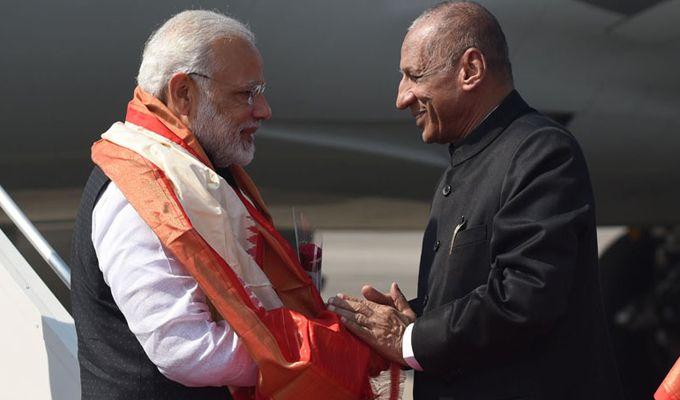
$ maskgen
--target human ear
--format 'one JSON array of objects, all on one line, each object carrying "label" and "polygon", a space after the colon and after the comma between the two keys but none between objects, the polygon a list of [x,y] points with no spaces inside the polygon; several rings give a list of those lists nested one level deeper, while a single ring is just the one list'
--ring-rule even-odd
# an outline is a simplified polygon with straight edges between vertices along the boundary
[{"label": "human ear", "polygon": [[481,84],[482,80],[486,77],[487,67],[486,61],[482,53],[479,49],[473,47],[466,50],[461,57],[461,74],[462,82],[461,86],[463,90],[469,91],[474,89]]},{"label": "human ear", "polygon": [[187,74],[179,72],[173,75],[167,84],[166,93],[167,104],[166,104],[175,115],[186,124],[193,107],[195,107],[196,99],[196,89],[195,84]]}]

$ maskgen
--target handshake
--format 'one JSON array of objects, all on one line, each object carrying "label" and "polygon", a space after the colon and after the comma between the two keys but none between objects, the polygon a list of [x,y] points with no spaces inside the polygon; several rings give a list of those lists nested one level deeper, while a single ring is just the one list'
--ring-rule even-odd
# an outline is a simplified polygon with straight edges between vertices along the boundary
[{"label": "handshake", "polygon": [[416,315],[396,283],[393,281],[389,293],[383,293],[368,285],[362,288],[363,300],[344,294],[339,294],[329,299],[327,307],[331,311],[339,315],[342,322],[349,330],[387,360],[408,367],[403,354],[403,338],[407,327],[415,321]]}]

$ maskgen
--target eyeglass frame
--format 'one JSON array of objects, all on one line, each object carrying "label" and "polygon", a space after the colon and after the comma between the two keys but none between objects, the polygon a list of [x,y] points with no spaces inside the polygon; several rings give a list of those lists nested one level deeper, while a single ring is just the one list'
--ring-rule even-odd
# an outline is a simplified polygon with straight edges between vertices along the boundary
[{"label": "eyeglass frame", "polygon": [[[255,84],[250,90],[243,90],[243,93],[248,92],[248,96],[247,103],[250,108],[254,105],[256,97],[263,94],[266,89],[266,83]],[[232,86],[231,84],[217,80],[205,74],[197,72],[188,72],[187,75],[193,75],[201,77],[218,83],[227,85]]]}]

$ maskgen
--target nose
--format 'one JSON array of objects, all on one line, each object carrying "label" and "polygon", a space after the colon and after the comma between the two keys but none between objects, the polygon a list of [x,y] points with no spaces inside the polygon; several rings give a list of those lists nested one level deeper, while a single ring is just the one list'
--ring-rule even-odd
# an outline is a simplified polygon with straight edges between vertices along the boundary
[{"label": "nose", "polygon": [[255,99],[253,106],[253,117],[258,120],[269,120],[272,115],[272,111],[264,95],[265,94],[259,94]]},{"label": "nose", "polygon": [[400,82],[397,95],[396,103],[396,107],[401,110],[408,108],[412,104],[416,101],[416,97],[412,91],[410,86],[403,78]]}]

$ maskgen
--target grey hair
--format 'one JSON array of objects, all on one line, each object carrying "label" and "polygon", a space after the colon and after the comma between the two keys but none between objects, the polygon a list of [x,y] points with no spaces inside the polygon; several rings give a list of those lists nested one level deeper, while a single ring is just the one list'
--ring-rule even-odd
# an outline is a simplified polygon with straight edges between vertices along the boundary
[{"label": "grey hair", "polygon": [[211,43],[219,39],[227,39],[240,38],[255,46],[255,36],[246,25],[232,18],[216,12],[204,10],[188,10],[177,14],[168,20],[150,36],[145,45],[137,79],[138,85],[145,91],[161,99],[168,82],[174,74],[180,72],[189,73],[194,72],[208,74],[213,73]]},{"label": "grey hair", "polygon": [[424,23],[430,23],[435,27],[434,32],[427,45],[426,52],[429,56],[428,65],[441,60],[450,68],[455,65],[466,50],[473,47],[481,51],[484,56],[490,70],[496,72],[501,79],[512,82],[512,71],[506,38],[496,18],[486,8],[472,1],[445,1],[428,9],[415,19],[409,28],[409,32]]}]

